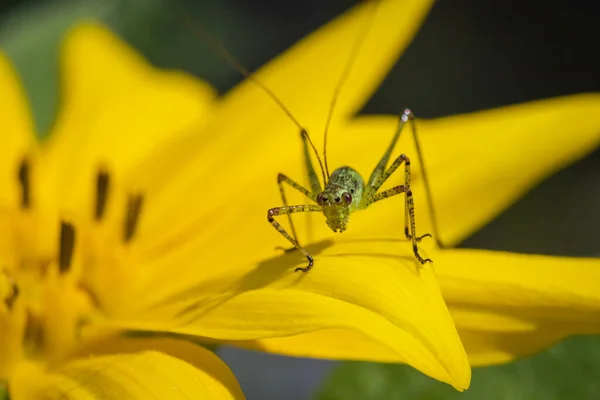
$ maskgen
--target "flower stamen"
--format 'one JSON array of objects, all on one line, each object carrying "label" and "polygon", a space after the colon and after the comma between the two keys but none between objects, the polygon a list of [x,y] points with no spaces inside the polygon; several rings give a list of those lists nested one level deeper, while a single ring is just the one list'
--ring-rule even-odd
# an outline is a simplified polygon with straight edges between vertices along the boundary
[{"label": "flower stamen", "polygon": [[2,299],[5,305],[9,310],[13,308],[14,303],[19,295],[20,291],[18,286],[15,280],[9,275],[8,271],[4,270],[3,273],[4,278],[3,281],[5,284],[0,291],[1,296],[2,294]]},{"label": "flower stamen", "polygon": [[23,159],[19,167],[18,174],[18,178],[21,188],[22,195],[21,198],[21,206],[24,210],[30,208],[31,203],[30,196],[30,170],[29,163],[27,159]]},{"label": "flower stamen", "polygon": [[59,247],[59,270],[61,274],[68,272],[70,268],[75,244],[75,229],[71,223],[61,222],[60,230]]},{"label": "flower stamen", "polygon": [[100,171],[97,176],[96,183],[96,199],[95,216],[95,220],[99,222],[102,218],[105,212],[108,195],[109,183],[109,177],[108,173],[104,171]]},{"label": "flower stamen", "polygon": [[139,195],[131,195],[128,197],[127,208],[124,231],[124,242],[127,243],[132,239],[135,234],[136,229],[143,202],[143,196],[138,194]]}]

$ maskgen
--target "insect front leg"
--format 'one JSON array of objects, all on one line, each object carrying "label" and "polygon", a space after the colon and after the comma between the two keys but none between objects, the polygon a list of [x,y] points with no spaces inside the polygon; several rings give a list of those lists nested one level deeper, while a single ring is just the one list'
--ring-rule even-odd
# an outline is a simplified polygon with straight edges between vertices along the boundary
[{"label": "insect front leg", "polygon": [[[305,188],[294,181],[285,175],[279,172],[277,180],[283,204],[287,207],[288,205],[285,193],[283,184],[286,183],[297,190],[302,193],[310,199],[313,199],[313,194]],[[293,222],[290,212],[288,216],[293,238],[298,243],[298,238]],[[286,253],[294,249],[294,247],[288,249],[282,248]]]},{"label": "insect front leg", "polygon": [[288,215],[300,212],[313,212],[322,210],[321,206],[314,204],[316,205],[302,205],[278,207],[269,209],[267,213],[267,219],[270,224],[291,243],[297,249],[308,259],[308,266],[304,268],[299,267],[295,269],[295,272],[301,271],[303,272],[307,272],[312,268],[314,263],[313,259],[307,251],[275,220],[275,217],[281,215]]}]

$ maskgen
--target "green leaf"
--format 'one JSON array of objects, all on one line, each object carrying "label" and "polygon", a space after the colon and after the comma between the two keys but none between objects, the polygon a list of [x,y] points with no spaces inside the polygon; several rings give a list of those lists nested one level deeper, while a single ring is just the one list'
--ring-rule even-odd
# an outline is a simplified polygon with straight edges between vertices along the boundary
[{"label": "green leaf", "polygon": [[473,369],[471,388],[462,394],[449,386],[436,381],[405,365],[397,365],[355,362],[346,362],[333,372],[316,398],[320,400],[351,399],[370,400],[409,399],[414,400],[458,399],[463,400],[525,400],[538,399],[551,400],[574,399],[600,399],[600,336],[588,336],[569,339],[536,356],[500,366]]}]

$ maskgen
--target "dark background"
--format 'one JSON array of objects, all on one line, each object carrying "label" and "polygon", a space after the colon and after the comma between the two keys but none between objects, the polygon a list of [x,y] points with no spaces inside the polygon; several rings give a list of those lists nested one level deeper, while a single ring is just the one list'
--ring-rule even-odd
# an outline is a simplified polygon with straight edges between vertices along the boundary
[{"label": "dark background", "polygon": [[[600,90],[600,2],[592,0],[549,0],[511,1],[439,0],[414,40],[376,94],[364,108],[363,113],[394,113],[408,105],[421,117],[433,118],[551,97]],[[600,256],[600,153],[598,149],[594,154],[557,174],[532,191],[486,227],[465,241],[461,246],[556,255]],[[352,6],[356,1],[328,1],[308,0],[289,2],[258,0],[220,0],[203,1],[179,0],[184,12],[202,24],[251,70],[256,69],[306,35]],[[124,0],[108,17],[118,31],[157,65],[188,70],[211,82],[223,93],[242,79],[237,72],[211,52],[164,0]],[[600,385],[578,375],[567,375],[581,369],[598,371],[596,382],[600,380],[600,359],[600,338],[572,339],[539,356],[507,366],[475,371],[471,393],[477,393],[477,385],[487,385],[485,399],[527,399],[529,391],[568,380],[572,386],[557,387],[549,398],[600,398]],[[321,384],[324,375],[335,363],[292,359],[228,349],[219,351],[237,375],[249,399],[304,399]],[[417,381],[423,388],[407,398],[448,398],[449,394],[432,396],[427,382],[402,366],[388,367],[360,364],[345,364],[334,376],[320,398],[338,398],[331,386],[345,380],[353,382],[358,398],[391,398],[390,391],[382,397],[356,387],[352,374],[387,376],[408,386]],[[38,3],[51,8],[63,2],[47,0],[3,0],[0,4],[0,16],[7,18]],[[510,393],[493,383],[498,381],[508,382]]]}]

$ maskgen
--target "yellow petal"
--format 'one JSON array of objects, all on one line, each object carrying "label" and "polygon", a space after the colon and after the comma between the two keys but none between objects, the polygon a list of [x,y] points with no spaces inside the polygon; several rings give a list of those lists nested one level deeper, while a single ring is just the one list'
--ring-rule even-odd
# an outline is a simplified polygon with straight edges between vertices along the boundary
[{"label": "yellow petal", "polygon": [[98,344],[94,356],[83,357],[62,365],[55,370],[46,372],[36,365],[23,363],[9,384],[11,399],[18,400],[47,398],[90,399],[116,399],[120,400],[157,398],[162,399],[243,399],[244,397],[234,376],[225,364],[210,351],[187,342],[170,339],[131,339],[118,339]]},{"label": "yellow petal", "polygon": [[0,208],[19,206],[21,200],[21,189],[17,181],[20,163],[35,149],[35,133],[32,116],[30,112],[24,90],[20,84],[16,72],[3,53],[0,53],[0,91],[2,98],[2,111],[0,115],[0,132],[2,132],[2,140],[0,146]]},{"label": "yellow petal", "polygon": [[[307,274],[292,273],[294,268],[305,264],[305,259],[297,254],[289,254],[264,261],[240,280],[234,273],[230,286],[216,291],[221,293],[208,298],[205,291],[215,287],[200,287],[185,294],[160,308],[151,309],[145,317],[138,315],[119,323],[132,328],[163,330],[227,340],[246,340],[288,336],[332,329],[343,333],[340,339],[360,337],[368,345],[362,346],[350,341],[339,346],[333,353],[344,358],[404,362],[437,379],[449,383],[461,391],[469,386],[470,369],[461,344],[440,293],[430,265],[419,268],[408,245],[393,240],[374,243],[346,236],[335,244],[325,242],[308,248],[315,257],[315,268]],[[295,350],[305,355],[318,355],[316,349],[325,349],[308,342]]]},{"label": "yellow petal", "polygon": [[[435,132],[435,145],[430,144],[431,174],[443,179],[435,188],[435,194],[445,202],[435,204],[440,209],[439,224],[445,227],[442,238],[445,244],[452,245],[483,226],[509,205],[545,178],[595,150],[600,143],[600,94],[584,94],[546,100],[427,122],[424,127],[425,131]],[[457,186],[457,182],[470,182],[468,184]]]},{"label": "yellow petal", "polygon": [[[432,1],[393,0],[379,2],[373,12],[373,5],[367,2],[336,19],[301,41],[257,72],[255,78],[274,91],[282,102],[305,127],[312,129],[317,138],[321,137],[334,89],[341,77],[352,49],[356,49],[356,37],[360,35],[363,40],[354,64],[337,101],[336,115],[338,119],[344,119],[363,105],[374,91],[410,41],[431,7]],[[256,134],[265,135],[264,129],[277,134],[277,138],[284,143],[296,143],[299,132],[292,122],[254,82],[246,81],[228,94],[219,118],[231,122],[225,128],[228,135],[234,134],[230,141],[244,139],[244,143],[251,145]]]},{"label": "yellow petal", "polygon": [[470,358],[471,362],[479,364],[505,362],[539,351],[569,335],[600,333],[600,295],[597,284],[600,280],[600,259],[557,257],[471,250],[445,250],[438,253],[439,267],[437,271],[442,292]]},{"label": "yellow petal", "polygon": [[[175,292],[198,281],[199,277],[194,268],[182,268],[200,257],[208,263],[218,261],[222,268],[239,268],[243,262],[274,254],[272,241],[264,240],[256,228],[264,230],[271,238],[274,231],[266,224],[263,212],[279,202],[275,177],[292,159],[299,172],[303,166],[298,132],[268,96],[251,82],[246,82],[226,96],[208,127],[201,146],[180,146],[188,152],[164,151],[149,158],[135,177],[151,176],[154,181],[156,175],[146,171],[158,171],[171,177],[167,190],[153,191],[144,212],[144,216],[138,235],[139,252],[144,262],[152,263],[156,282],[169,282],[151,293],[157,297],[166,292]],[[372,24],[352,73],[346,83],[348,90],[341,95],[338,104],[338,120],[360,106],[367,98],[410,40],[431,5],[429,1],[395,0],[381,2],[374,16],[369,14],[368,3],[329,24],[268,65],[257,74],[257,78],[285,96],[284,103],[290,100],[295,113],[301,109],[308,117],[315,113],[319,114],[318,123],[322,128],[335,83],[341,74],[356,36],[366,21]],[[241,239],[243,248],[233,254],[230,242],[221,239],[234,233]],[[173,273],[173,265],[180,265],[181,280],[164,280]],[[222,272],[220,268],[207,271],[200,276],[206,281]],[[223,254],[235,256],[223,264]],[[337,155],[345,150],[339,148],[331,151]],[[172,158],[162,154],[176,154]]]},{"label": "yellow petal", "polygon": [[[431,182],[433,199],[444,244],[454,244],[488,221],[531,187],[560,168],[590,152],[599,143],[600,121],[594,122],[600,97],[596,95],[576,95],[432,121],[418,120],[419,132]],[[220,178],[214,167],[211,175],[201,174],[205,187],[219,187],[218,193],[207,195],[186,180],[192,175],[182,173],[186,178],[176,183],[155,202],[157,208],[168,210],[171,230],[159,229],[167,215],[153,212],[148,247],[176,250],[161,260],[154,270],[169,273],[172,266],[200,256],[208,263],[220,263],[223,268],[240,268],[244,259],[259,259],[274,255],[273,246],[287,245],[265,221],[266,209],[282,205],[275,180],[277,173],[282,172],[301,184],[306,181],[300,143],[291,151],[285,148],[235,153],[234,173]],[[344,125],[339,125],[337,133],[331,136],[330,157],[337,162],[331,166],[352,165],[366,180],[391,140],[399,119],[392,116],[361,117]],[[401,196],[375,204],[352,216],[348,232],[361,233],[368,237],[400,237],[404,217]],[[425,193],[411,135],[407,129],[396,147],[395,156],[403,152],[411,156],[417,228],[420,233],[432,233]],[[314,239],[323,240],[333,236],[320,215],[308,216],[297,215],[294,219],[301,240],[306,243]],[[289,204],[303,204],[308,200],[290,188],[287,192]],[[383,186],[387,188],[404,182],[401,170]],[[223,269],[211,269],[206,276],[207,281]],[[261,163],[240,159],[261,156]],[[184,238],[193,238],[183,249]],[[233,148],[221,154],[234,154]],[[229,262],[223,263],[225,253]],[[263,133],[257,132],[257,141]],[[225,211],[223,204],[231,205]],[[231,252],[233,241],[236,251]],[[566,120],[578,123],[565,124]],[[180,286],[188,281],[181,279]]]},{"label": "yellow petal", "polygon": [[[600,279],[600,259],[592,259],[524,255],[496,252],[465,250],[446,250],[436,253],[436,268],[442,291],[472,366],[482,366],[506,363],[541,351],[569,336],[580,334],[600,334],[600,296],[597,289],[597,283]],[[394,361],[388,349],[358,333],[339,330],[323,330],[290,337],[230,342],[233,345],[287,355],[337,359],[352,359],[356,348],[360,348],[375,361]]]},{"label": "yellow petal", "polygon": [[[562,168],[592,152],[600,143],[600,94],[582,94],[533,102],[434,120],[417,120],[421,144],[429,178],[442,241],[446,246],[455,244],[482,227],[531,188]],[[390,139],[397,124],[397,117],[362,117],[352,122],[341,138],[334,137],[330,148],[341,147],[345,148],[345,161],[368,174],[374,166]],[[411,157],[413,176],[412,182],[420,225],[426,231],[430,231],[427,203],[421,180],[420,166],[410,131],[405,131],[396,148],[396,154],[405,153]],[[399,184],[402,178],[400,173],[394,180],[394,184]]]},{"label": "yellow petal", "polygon": [[[398,362],[388,348],[381,343],[375,342],[366,336],[354,331],[334,329],[313,332],[289,337],[262,339],[251,341],[231,341],[226,343],[233,346],[291,356],[320,358],[342,360],[353,360],[359,347],[363,353],[372,358],[360,358],[367,361],[388,362]],[[515,360],[516,355],[525,356],[534,354],[549,347],[567,336],[559,329],[547,329],[542,332],[515,333],[460,330],[460,336],[466,350],[471,366],[487,366],[506,363]]]},{"label": "yellow petal", "polygon": [[[122,184],[132,191],[138,191],[150,184],[149,172],[135,169],[147,159],[163,152],[168,144],[179,141],[196,143],[202,138],[198,134],[205,123],[212,106],[215,93],[208,85],[182,72],[161,71],[152,67],[139,55],[104,27],[93,23],[82,23],[68,34],[62,50],[62,101],[57,120],[47,145],[48,173],[56,178],[57,193],[61,196],[64,208],[81,209],[90,214],[96,175],[99,169],[106,170],[117,184]],[[164,176],[152,173],[152,180],[165,180]],[[162,172],[158,169],[150,172]]]},{"label": "yellow petal", "polygon": [[[338,99],[332,126],[332,135],[339,124],[366,102],[416,32],[432,3],[428,0],[392,0],[379,2],[366,2],[335,20],[300,42],[256,73],[255,78],[271,89],[291,111],[301,124],[312,132],[314,142],[320,149],[326,117],[335,87],[345,67],[356,37],[367,22],[371,25],[364,37],[357,59]],[[206,130],[211,133],[202,144],[209,150],[196,154],[195,164],[187,166],[173,178],[167,198],[156,200],[161,202],[160,208],[170,210],[169,219],[175,224],[180,220],[190,223],[190,217],[204,211],[210,212],[215,203],[235,199],[235,194],[247,189],[255,176],[269,170],[275,180],[276,172],[290,159],[301,153],[299,129],[265,92],[253,82],[247,80],[226,95]],[[191,189],[199,183],[208,188],[218,188],[218,196]],[[370,10],[376,3],[380,3],[372,15]],[[300,168],[303,162],[298,158]]]},{"label": "yellow petal", "polygon": [[536,331],[525,333],[517,333],[469,331],[467,330],[461,331],[461,337],[465,344],[465,348],[468,354],[470,364],[475,367],[495,365],[507,363],[513,361],[517,358],[533,355],[548,348],[566,338],[568,334],[562,331],[561,327],[557,325],[553,327],[548,326]]}]

